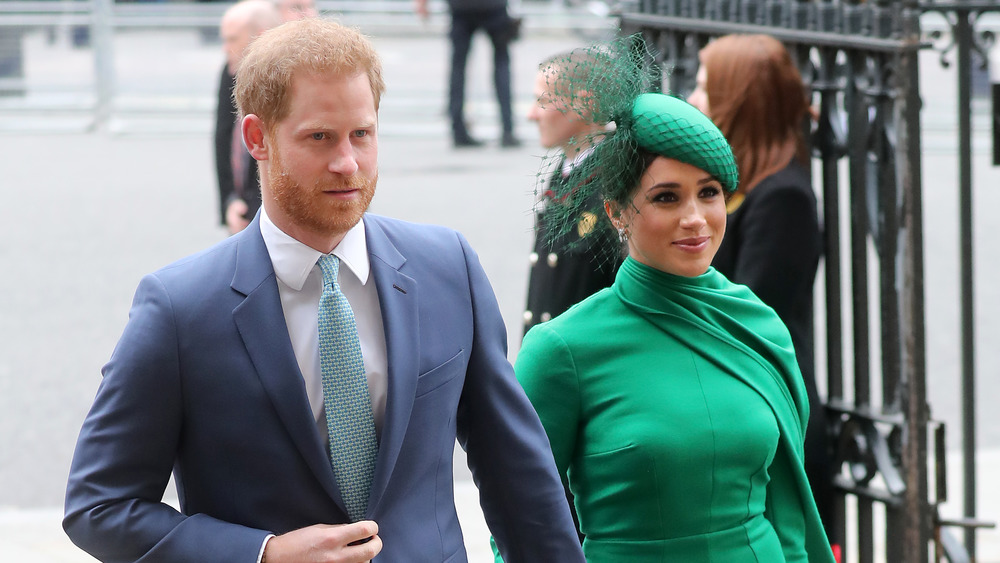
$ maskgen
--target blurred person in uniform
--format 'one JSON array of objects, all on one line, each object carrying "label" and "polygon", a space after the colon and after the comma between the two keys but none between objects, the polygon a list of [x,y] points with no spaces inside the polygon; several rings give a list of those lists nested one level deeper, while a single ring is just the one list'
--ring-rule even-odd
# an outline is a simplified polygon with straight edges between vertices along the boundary
[{"label": "blurred person in uniform", "polygon": [[805,440],[805,466],[819,512],[829,536],[833,517],[833,471],[827,427],[826,409],[818,394],[814,361],[813,287],[822,250],[822,238],[803,123],[812,115],[800,72],[783,44],[769,35],[728,35],[714,40],[699,52],[700,64],[690,102],[714,121],[732,145],[742,182],[727,204],[727,231],[712,265],[734,283],[746,285],[766,304],[773,308],[789,330],[810,404],[810,417]]},{"label": "blurred person in uniform", "polygon": [[536,206],[535,241],[529,258],[530,268],[523,334],[535,325],[549,320],[599,290],[611,286],[622,257],[607,252],[606,246],[595,238],[588,240],[598,221],[607,220],[592,213],[582,216],[573,230],[558,236],[551,236],[546,221],[546,211],[563,203],[555,194],[565,193],[565,183],[573,169],[591,154],[607,126],[607,121],[596,117],[589,104],[588,77],[581,74],[599,72],[599,62],[592,51],[580,49],[546,59],[539,66],[534,87],[535,102],[529,110],[527,118],[537,124],[541,144],[544,148],[558,151],[553,159],[556,163]]},{"label": "blurred person in uniform", "polygon": [[[379,102],[386,88],[380,59],[371,42],[355,29],[309,17],[265,32],[249,46],[237,71],[236,93],[243,139],[259,166],[263,206],[247,228],[207,249],[145,276],[138,286],[126,327],[106,366],[94,403],[81,430],[67,484],[64,529],[75,543],[101,561],[252,563],[468,562],[454,496],[454,456],[456,441],[463,447],[486,521],[508,563],[584,563],[543,427],[507,361],[506,332],[496,298],[476,253],[461,234],[445,227],[417,224],[367,213],[378,179]],[[162,501],[172,473],[178,491],[179,509]]]},{"label": "blurred person in uniform", "polygon": [[243,230],[260,206],[260,195],[257,189],[257,165],[244,148],[240,132],[235,126],[236,110],[233,99],[234,71],[249,43],[263,32],[284,22],[318,15],[313,0],[243,0],[231,6],[225,13],[219,26],[227,61],[220,74],[219,93],[217,108],[215,138],[216,171],[219,194],[220,222],[232,234]]},{"label": "blurred person in uniform", "polygon": [[[449,34],[451,49],[448,110],[451,123],[453,146],[457,148],[482,146],[484,142],[471,135],[465,119],[464,112],[467,60],[473,36],[477,30],[482,29],[488,34],[493,47],[493,80],[500,112],[502,131],[500,145],[506,148],[519,147],[521,143],[514,133],[512,110],[509,43],[515,38],[515,21],[509,16],[507,0],[448,0],[451,22]],[[429,14],[428,0],[415,0],[416,12],[425,20]]]}]

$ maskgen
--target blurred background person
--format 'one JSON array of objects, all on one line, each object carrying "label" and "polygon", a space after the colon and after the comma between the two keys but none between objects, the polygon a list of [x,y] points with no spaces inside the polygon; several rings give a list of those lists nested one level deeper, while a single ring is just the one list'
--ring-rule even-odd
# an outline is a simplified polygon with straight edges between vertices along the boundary
[{"label": "blurred background person", "polygon": [[260,206],[256,161],[250,157],[243,143],[240,129],[235,127],[237,113],[233,97],[235,71],[247,46],[261,33],[285,21],[318,15],[312,0],[243,0],[228,8],[221,19],[219,31],[226,56],[226,63],[221,71],[214,138],[215,144],[216,172],[219,195],[220,222],[233,234],[245,228]]},{"label": "blurred background person", "polygon": [[24,80],[24,57],[22,44],[23,30],[13,27],[0,27],[0,96],[23,95],[25,90]]},{"label": "blurred background person", "polygon": [[729,203],[727,232],[712,265],[734,283],[747,285],[763,302],[772,307],[789,329],[812,409],[806,439],[806,468],[819,511],[830,532],[832,497],[832,472],[826,428],[825,408],[818,396],[814,362],[813,288],[822,246],[816,199],[812,186],[808,150],[804,130],[810,109],[801,76],[784,45],[768,35],[730,35],[716,39],[700,51],[696,88],[688,100],[712,119],[731,143],[742,181]]},{"label": "blurred background person", "polygon": [[284,22],[297,20],[309,17],[314,17],[318,16],[318,11],[314,0],[275,0],[277,6],[280,12],[281,17]]},{"label": "blurred background person", "polygon": [[[479,29],[485,30],[493,46],[493,80],[500,112],[502,131],[500,145],[507,148],[518,147],[521,143],[514,133],[512,112],[509,44],[514,37],[515,23],[508,13],[508,0],[447,0],[451,19],[449,35],[451,46],[451,55],[449,86],[449,115],[451,123],[453,146],[457,148],[482,146],[484,142],[471,135],[464,116],[464,109],[467,61],[473,35]],[[415,0],[416,11],[421,18],[426,19],[429,15],[427,0]]]},{"label": "blurred background person", "polygon": [[593,53],[584,48],[552,57],[542,62],[536,75],[534,90],[535,101],[526,117],[537,125],[541,145],[546,149],[555,150],[553,171],[544,184],[536,208],[535,239],[532,252],[529,257],[530,266],[526,309],[523,316],[525,334],[533,325],[549,320],[595,292],[611,285],[621,256],[607,253],[599,237],[588,237],[602,217],[592,214],[582,217],[574,229],[556,237],[549,236],[546,225],[546,208],[562,204],[553,194],[565,192],[565,181],[575,166],[583,161],[592,153],[594,145],[602,139],[607,122],[595,115],[588,103],[590,95],[585,84],[587,77],[580,74],[595,72],[597,62]]}]

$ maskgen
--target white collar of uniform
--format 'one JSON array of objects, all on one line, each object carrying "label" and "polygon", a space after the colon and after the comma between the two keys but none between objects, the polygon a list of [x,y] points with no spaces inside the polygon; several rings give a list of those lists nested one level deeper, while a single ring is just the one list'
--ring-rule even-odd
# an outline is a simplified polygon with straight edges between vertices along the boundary
[{"label": "white collar of uniform", "polygon": [[572,160],[564,159],[561,172],[564,177],[568,176],[576,166],[577,166],[591,154],[595,150],[595,145],[591,145],[578,153]]},{"label": "white collar of uniform", "polygon": [[[312,269],[316,264],[322,253],[298,241],[278,228],[269,218],[261,207],[260,230],[277,278],[289,288],[300,291]],[[370,266],[363,218],[348,231],[333,252],[340,260],[356,277],[363,286],[369,280]]]}]

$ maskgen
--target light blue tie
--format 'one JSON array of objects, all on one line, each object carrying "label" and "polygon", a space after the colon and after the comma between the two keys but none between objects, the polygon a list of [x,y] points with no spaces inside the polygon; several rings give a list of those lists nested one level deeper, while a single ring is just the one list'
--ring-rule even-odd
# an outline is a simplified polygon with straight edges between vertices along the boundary
[{"label": "light blue tie", "polygon": [[318,316],[320,360],[331,464],[348,513],[352,521],[361,520],[365,515],[378,448],[373,414],[356,322],[350,304],[338,285],[339,259],[333,255],[324,255],[317,261],[323,275],[323,291],[320,299]]}]

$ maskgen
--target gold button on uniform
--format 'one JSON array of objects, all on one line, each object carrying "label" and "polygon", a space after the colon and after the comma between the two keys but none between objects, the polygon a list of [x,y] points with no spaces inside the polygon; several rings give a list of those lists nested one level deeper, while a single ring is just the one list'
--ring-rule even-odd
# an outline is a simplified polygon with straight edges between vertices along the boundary
[{"label": "gold button on uniform", "polygon": [[582,215],[580,220],[577,225],[577,230],[579,238],[584,238],[592,232],[597,223],[597,217],[594,213],[588,212],[584,212]]}]

